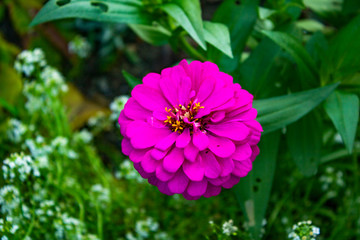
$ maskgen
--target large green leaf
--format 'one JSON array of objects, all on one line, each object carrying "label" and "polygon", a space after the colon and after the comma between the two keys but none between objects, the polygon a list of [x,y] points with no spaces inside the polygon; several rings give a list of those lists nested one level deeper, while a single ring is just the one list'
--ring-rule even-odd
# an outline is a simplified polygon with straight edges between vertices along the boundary
[{"label": "large green leaf", "polygon": [[149,16],[143,11],[144,7],[141,0],[136,0],[67,0],[49,0],[39,12],[33,20],[31,26],[54,20],[68,18],[81,18],[98,21],[102,21],[123,23],[150,24]]},{"label": "large green leaf", "polygon": [[334,124],[336,128],[339,132],[343,140],[348,151],[351,153],[353,148],[355,136],[359,118],[359,99],[357,95],[338,91],[335,91],[327,100],[325,104],[325,109]]},{"label": "large green leaf", "polygon": [[314,11],[321,14],[332,12],[334,12],[341,11],[342,5],[343,0],[303,0],[304,5]]},{"label": "large green leaf", "polygon": [[354,75],[358,73],[360,68],[360,60],[359,56],[360,48],[360,16],[356,16],[347,26],[343,28],[329,44],[329,49],[325,58],[324,59],[321,70],[321,78],[323,82],[327,83],[335,81],[345,81],[354,77]]},{"label": "large green leaf", "polygon": [[232,51],[235,58],[231,58],[223,54],[216,49],[212,49],[209,53],[209,59],[217,63],[222,71],[233,72],[238,66],[240,62],[242,52],[243,52],[246,42],[252,31],[254,26],[257,19],[258,11],[257,12],[258,4],[259,0],[244,0],[240,5],[240,1],[232,0],[226,0],[218,9],[214,15],[213,21],[222,23],[229,27],[230,34]]},{"label": "large green leaf", "polygon": [[174,18],[179,25],[186,30],[193,39],[206,51],[206,45],[203,30],[203,24],[201,16],[201,9],[199,0],[176,0],[170,3],[167,3],[159,7],[162,9],[173,18]]},{"label": "large green leaf", "polygon": [[122,72],[125,79],[131,89],[132,89],[137,85],[142,83],[143,82],[139,79],[135,77],[126,71],[124,69]]},{"label": "large green leaf", "polygon": [[255,109],[258,111],[258,116],[257,120],[259,121],[263,128],[265,133],[268,133],[278,129],[282,128],[291,123],[296,121],[309,112],[317,106],[332,93],[339,84],[333,84],[325,87],[310,90],[277,97],[266,99],[259,100],[255,100],[253,104]]},{"label": "large green leaf", "polygon": [[322,131],[320,119],[312,112],[307,115],[299,120],[292,124],[287,127],[287,141],[290,152],[295,162],[299,169],[305,176],[309,176],[314,175],[317,171],[317,167],[319,162],[322,142]]},{"label": "large green leaf", "polygon": [[254,239],[260,239],[260,235],[263,221],[266,211],[271,190],[275,171],[277,155],[279,146],[280,135],[278,131],[264,136],[263,136],[259,144],[260,154],[253,163],[253,170],[246,177],[241,179],[239,184],[234,187],[235,194],[243,210],[246,217],[247,217],[249,229],[252,234]]},{"label": "large green leaf", "polygon": [[242,87],[250,92],[257,98],[269,97],[269,92],[272,92],[275,87],[274,79],[271,75],[271,69],[276,62],[275,60],[281,51],[280,47],[268,38],[264,38],[254,50],[252,51],[250,56],[240,65],[239,72],[240,83]]},{"label": "large green leaf", "polygon": [[266,31],[262,31],[264,35],[268,37],[290,54],[298,66],[299,72],[303,80],[306,85],[304,86],[313,86],[318,80],[318,74],[316,64],[306,50],[299,41],[290,35],[286,33],[280,32]]},{"label": "large green leaf", "polygon": [[151,44],[156,45],[162,45],[167,43],[171,35],[171,32],[170,32],[159,24],[154,25],[152,25],[151,25],[129,24],[129,27],[140,37],[145,41]]},{"label": "large green leaf", "polygon": [[220,23],[216,23],[205,21],[204,22],[204,32],[205,40],[219,50],[224,53],[231,58],[233,58],[233,57],[230,40],[230,36],[228,28],[226,25]]}]

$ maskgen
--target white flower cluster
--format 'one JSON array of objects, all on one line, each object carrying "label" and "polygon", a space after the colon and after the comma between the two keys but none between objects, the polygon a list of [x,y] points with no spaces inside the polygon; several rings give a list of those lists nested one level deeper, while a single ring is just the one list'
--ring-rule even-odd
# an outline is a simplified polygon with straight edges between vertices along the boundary
[{"label": "white flower cluster", "polygon": [[228,236],[230,236],[234,234],[238,231],[238,227],[234,226],[233,220],[230,219],[230,220],[223,223],[222,228],[222,233]]},{"label": "white flower cluster", "polygon": [[4,214],[9,214],[9,215],[15,210],[19,208],[20,204],[20,194],[18,189],[12,185],[4,185],[0,190],[0,200],[1,212]]},{"label": "white flower cluster", "polygon": [[104,207],[111,201],[110,198],[110,193],[109,189],[105,188],[100,184],[96,184],[92,186],[90,192],[91,195],[95,201]]},{"label": "white flower cluster", "polygon": [[312,224],[312,221],[308,220],[309,221],[305,221],[299,222],[292,227],[292,231],[289,233],[288,238],[294,240],[316,240],[316,238],[319,234],[320,236],[320,229]]},{"label": "white flower cluster", "polygon": [[54,139],[53,139],[51,143],[51,147],[59,154],[63,156],[65,156],[71,159],[75,159],[78,158],[78,155],[74,150],[70,149],[69,144],[69,142],[67,138],[60,136],[59,136]]},{"label": "white flower cluster", "polygon": [[44,138],[40,135],[39,135],[34,139],[28,139],[25,141],[24,148],[28,148],[33,158],[36,159],[36,165],[40,168],[48,168],[49,164],[49,154],[53,153],[53,149],[50,145],[46,145]]},{"label": "white flower cluster", "polygon": [[94,117],[93,115],[88,121],[88,125],[91,127],[98,127],[106,124],[106,121],[108,121],[104,112],[100,112],[100,111],[96,113]]},{"label": "white flower cluster", "polygon": [[75,218],[71,217],[66,213],[63,213],[60,218],[55,220],[54,223],[55,233],[55,237],[60,240],[64,239],[68,239],[81,240],[82,238],[82,229],[83,227],[81,221]]},{"label": "white flower cluster", "polygon": [[45,67],[47,63],[46,62],[44,54],[42,50],[38,48],[37,48],[32,51],[30,50],[25,50],[20,53],[17,58],[15,62],[14,67],[16,70],[18,72],[29,78],[34,76],[34,75],[37,71],[41,71],[41,69]]},{"label": "white flower cluster", "polygon": [[136,222],[135,227],[136,236],[132,233],[128,232],[126,235],[126,239],[129,240],[141,240],[151,238],[151,239],[162,240],[167,240],[171,239],[166,232],[157,232],[159,229],[159,223],[155,221],[150,217],[148,217],[144,220],[140,220]]},{"label": "white flower cluster", "polygon": [[114,121],[118,119],[121,111],[123,110],[125,105],[129,98],[129,96],[124,96],[126,95],[122,96],[116,97],[110,105],[110,109],[112,112],[111,116],[110,117],[111,120]]},{"label": "white flower cluster", "polygon": [[19,228],[20,227],[16,224],[12,224],[12,220],[11,217],[7,217],[9,216],[5,217],[5,221],[1,217],[0,222],[0,233],[2,237],[0,240],[8,240],[12,238],[8,238],[10,234],[13,235],[16,233]]},{"label": "white flower cluster", "polygon": [[16,177],[22,182],[26,180],[28,176],[32,173],[35,177],[39,177],[40,173],[39,169],[36,165],[31,157],[22,153],[18,154],[19,153],[15,153],[10,155],[10,157],[4,160],[2,168],[3,172],[4,179],[9,181],[12,182],[14,181]]},{"label": "white flower cluster", "polygon": [[73,40],[69,42],[68,47],[69,52],[75,54],[81,58],[85,58],[89,56],[91,51],[91,46],[89,42],[83,37],[79,35],[76,35]]},{"label": "white flower cluster", "polygon": [[343,172],[341,171],[334,171],[336,170],[332,167],[327,167],[325,170],[325,174],[321,176],[320,177],[319,179],[322,184],[321,188],[322,188],[323,191],[326,191],[330,189],[335,189],[339,187],[341,187],[340,188],[345,186],[345,183],[343,179]]},{"label": "white flower cluster", "polygon": [[43,51],[40,49],[36,49],[32,51],[26,50],[20,53],[17,58],[15,62],[15,69],[20,73],[24,75],[27,79],[24,83],[23,90],[23,94],[26,96],[27,100],[25,107],[30,113],[33,113],[40,110],[46,110],[47,103],[49,102],[49,97],[57,98],[61,93],[67,92],[68,88],[64,80],[63,76],[56,69],[49,66],[46,63]]},{"label": "white flower cluster", "polygon": [[115,177],[118,179],[134,180],[139,183],[143,183],[145,181],[141,176],[135,169],[133,166],[132,162],[128,159],[127,159],[123,161],[120,166],[120,170],[115,173]]},{"label": "white flower cluster", "polygon": [[27,131],[27,127],[20,121],[16,119],[10,119],[7,124],[7,128],[6,133],[9,140],[14,143],[19,143],[21,142],[23,137]]},{"label": "white flower cluster", "polygon": [[68,91],[68,88],[62,75],[58,70],[52,67],[48,66],[40,73],[40,78],[42,81],[45,91],[55,97],[59,95],[60,93],[64,93]]},{"label": "white flower cluster", "polygon": [[73,136],[75,142],[80,143],[88,144],[89,143],[92,141],[93,137],[92,133],[85,129],[84,129],[80,131],[75,133]]},{"label": "white flower cluster", "polygon": [[55,203],[53,200],[42,200],[40,203],[40,208],[36,209],[35,212],[36,216],[39,218],[40,222],[45,223],[47,222],[48,218],[51,218],[56,217],[57,214],[60,213],[60,209]]}]

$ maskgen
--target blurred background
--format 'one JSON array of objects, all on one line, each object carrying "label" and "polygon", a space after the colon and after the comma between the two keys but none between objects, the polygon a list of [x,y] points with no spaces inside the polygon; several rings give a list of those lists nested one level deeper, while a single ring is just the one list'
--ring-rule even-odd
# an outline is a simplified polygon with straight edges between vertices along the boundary
[{"label": "blurred background", "polygon": [[[360,175],[358,154],[360,149],[358,126],[360,83],[360,2],[348,0],[289,0],[237,1],[233,0],[173,1],[158,0],[128,1],[140,10],[138,19],[104,20],[90,15],[74,18],[56,10],[78,0],[51,0],[45,9],[46,0],[0,0],[0,156],[1,162],[0,195],[0,240],[25,239],[128,239],[334,239],[360,239]],[[187,202],[182,196],[166,196],[160,193],[134,170],[131,163],[121,152],[121,139],[117,119],[133,88],[149,72],[159,72],[164,68],[174,65],[184,58],[191,60],[211,60],[254,95],[256,100],[305,91],[339,83],[338,90],[321,98],[323,92],[315,92],[303,96],[320,96],[318,102],[296,119],[266,130],[260,147],[262,154],[255,172],[234,189],[224,190],[219,196]],[[223,23],[219,30],[205,30],[206,50],[202,45],[201,35],[194,23],[195,33],[162,5],[173,2],[181,7],[193,24],[198,13],[200,21]],[[106,13],[113,1],[88,1]],[[253,206],[245,205],[248,199],[253,200]],[[150,17],[150,24],[140,19]],[[42,13],[30,24],[41,9]]]}]

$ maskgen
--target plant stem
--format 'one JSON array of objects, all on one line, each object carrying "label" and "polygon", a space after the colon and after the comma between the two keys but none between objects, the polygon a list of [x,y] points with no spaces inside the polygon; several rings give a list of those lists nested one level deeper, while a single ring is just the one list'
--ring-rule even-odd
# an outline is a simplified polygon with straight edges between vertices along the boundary
[{"label": "plant stem", "polygon": [[187,53],[193,58],[203,61],[204,61],[208,60],[198,51],[192,46],[191,45],[188,41],[187,42],[184,35],[182,36],[180,36],[180,42],[184,48]]}]

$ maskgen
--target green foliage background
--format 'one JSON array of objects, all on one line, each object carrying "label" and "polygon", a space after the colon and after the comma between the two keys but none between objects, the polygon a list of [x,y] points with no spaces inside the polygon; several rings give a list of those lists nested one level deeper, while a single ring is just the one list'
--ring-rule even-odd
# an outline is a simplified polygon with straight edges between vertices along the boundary
[{"label": "green foliage background", "polygon": [[[260,145],[261,153],[254,163],[253,171],[235,187],[214,198],[188,202],[159,194],[154,187],[114,177],[114,173],[124,159],[119,146],[120,136],[112,134],[119,130],[111,124],[103,128],[92,130],[96,137],[93,144],[81,146],[76,150],[82,157],[73,164],[54,156],[53,164],[62,164],[63,178],[74,177],[77,185],[69,188],[59,181],[46,178],[42,180],[45,188],[56,193],[54,199],[73,216],[79,216],[88,231],[95,234],[101,239],[118,239],[133,231],[136,220],[150,216],[160,222],[160,228],[175,239],[245,239],[245,235],[253,239],[286,239],[288,229],[298,221],[310,219],[321,228],[321,239],[360,239],[360,219],[359,158],[360,144],[358,130],[360,82],[360,2],[356,0],[245,0],[241,1],[231,0],[220,1],[214,4],[215,12],[205,17],[205,10],[211,4],[206,1],[190,0],[52,0],[46,2],[39,0],[5,0],[0,3],[0,120],[3,126],[11,116],[33,124],[45,137],[63,135],[70,139],[76,131],[86,126],[86,121],[98,111],[108,114],[107,103],[117,94],[128,94],[146,72],[160,70],[162,65],[153,70],[136,48],[142,44],[147,48],[173,51],[170,60],[160,63],[170,67],[183,57],[193,60],[211,61],[219,65],[220,70],[231,74],[236,82],[255,96],[254,106],[258,111],[258,120],[265,130]],[[71,83],[71,92],[58,102],[68,112],[68,120],[62,123],[69,132],[53,133],[57,123],[51,122],[45,126],[24,111],[24,99],[21,94],[23,81],[13,68],[14,59],[22,48],[42,47],[51,64],[57,66]],[[98,77],[111,72],[110,81],[121,79],[117,86],[121,91],[102,96],[99,101],[88,99],[94,89],[86,86],[92,72],[87,69],[95,66]],[[87,38],[94,48],[91,56],[86,61],[68,52],[67,43],[78,33]],[[111,191],[111,204],[105,209],[94,209],[89,196],[89,187],[99,182]],[[338,188],[334,186],[326,191],[321,189],[321,178],[329,167],[344,174],[345,186]],[[209,219],[218,224],[232,218],[241,230],[235,236],[223,236],[220,229],[210,232]],[[39,240],[54,229],[43,227],[34,216],[31,229],[18,234],[13,239],[23,239],[26,235]],[[10,145],[4,133],[1,139],[0,155],[3,160],[12,152],[19,151],[19,146]],[[31,199],[31,188],[24,188],[24,199]],[[136,215],[126,215],[126,209],[135,209]],[[334,141],[339,135],[342,141]],[[35,131],[29,138],[37,136]],[[69,234],[65,239],[72,239]]]}]

